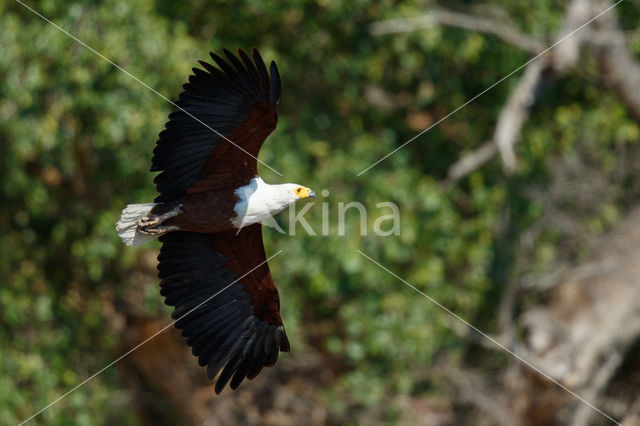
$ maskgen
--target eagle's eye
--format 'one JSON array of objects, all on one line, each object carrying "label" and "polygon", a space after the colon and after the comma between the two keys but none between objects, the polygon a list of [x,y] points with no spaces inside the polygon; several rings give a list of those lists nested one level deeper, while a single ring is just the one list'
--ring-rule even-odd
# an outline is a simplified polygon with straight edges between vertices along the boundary
[{"label": "eagle's eye", "polygon": [[296,190],[297,195],[298,194],[301,194],[302,190],[301,186],[300,188],[299,186]]}]

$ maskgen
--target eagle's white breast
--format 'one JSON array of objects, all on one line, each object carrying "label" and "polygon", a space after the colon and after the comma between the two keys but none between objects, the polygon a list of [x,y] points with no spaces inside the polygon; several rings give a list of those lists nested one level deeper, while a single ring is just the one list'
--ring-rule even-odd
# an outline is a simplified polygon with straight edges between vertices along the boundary
[{"label": "eagle's white breast", "polygon": [[260,177],[252,178],[248,185],[237,188],[235,192],[239,199],[234,208],[236,215],[231,221],[234,227],[239,228],[255,223],[259,222],[278,213],[297,199],[288,184],[280,185],[271,185],[264,182]]}]

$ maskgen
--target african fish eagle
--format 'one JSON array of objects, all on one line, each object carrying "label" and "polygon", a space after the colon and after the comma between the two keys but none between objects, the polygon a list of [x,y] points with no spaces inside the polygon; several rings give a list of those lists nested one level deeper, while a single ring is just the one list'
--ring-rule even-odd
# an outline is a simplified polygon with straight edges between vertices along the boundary
[{"label": "african fish eagle", "polygon": [[262,240],[261,221],[274,215],[298,200],[316,196],[309,188],[295,184],[268,185],[257,174],[257,156],[266,137],[276,128],[282,83],[276,65],[272,62],[268,71],[258,51],[254,47],[251,57],[240,48],[238,58],[225,49],[226,61],[216,54],[210,53],[218,68],[199,60],[204,70],[195,68],[177,102],[178,110],[170,114],[164,130],[160,132],[152,161],[151,171],[161,171],[153,180],[160,195],[152,203],[128,205],[122,212],[116,229],[126,245],[136,245],[157,237],[162,243],[158,266],[161,290],[167,304],[174,307],[172,317],[201,366],[207,366],[207,374],[210,380],[218,376],[215,386],[216,393],[220,393],[229,381],[233,390],[246,378],[252,379],[266,366],[274,366],[280,351],[287,352],[291,349],[280,315],[279,294],[268,267]]}]

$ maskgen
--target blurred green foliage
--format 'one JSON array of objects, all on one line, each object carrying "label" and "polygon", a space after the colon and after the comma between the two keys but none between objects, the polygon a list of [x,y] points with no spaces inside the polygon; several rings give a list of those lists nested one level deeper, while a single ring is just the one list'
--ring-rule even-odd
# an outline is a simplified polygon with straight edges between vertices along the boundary
[{"label": "blurred green foliage", "polygon": [[[286,175],[283,179],[263,167],[260,174],[269,182],[299,182],[316,190],[330,190],[306,216],[316,233],[321,234],[322,202],[330,203],[330,236],[308,236],[299,228],[296,237],[265,230],[267,252],[286,251],[270,263],[281,291],[283,315],[297,355],[309,345],[338,361],[340,374],[325,394],[334,414],[377,406],[392,421],[394,397],[432,392],[428,371],[440,353],[465,354],[469,346],[450,330],[450,316],[357,253],[358,248],[455,312],[490,332],[502,285],[523,274],[549,272],[561,259],[578,259],[590,237],[612,226],[639,194],[630,177],[637,172],[639,130],[616,97],[593,76],[570,74],[552,83],[535,106],[518,148],[519,174],[506,178],[497,159],[448,190],[441,183],[454,161],[491,137],[497,116],[517,77],[511,78],[361,176],[356,174],[526,61],[529,55],[492,37],[446,27],[373,38],[367,26],[381,19],[420,14],[437,3],[429,1],[214,1],[122,0],[63,2],[44,0],[28,4],[165,96],[175,100],[192,67],[212,50],[259,47],[264,58],[278,62],[284,85],[279,127],[262,149],[261,159]],[[148,168],[155,139],[172,107],[164,100],[12,0],[0,4],[0,271],[3,281],[0,296],[0,423],[9,424],[24,419],[120,355],[117,336],[109,329],[109,301],[127,298],[141,255],[158,249],[157,242],[135,249],[123,247],[113,228],[123,205],[150,200],[155,196]],[[119,394],[118,370],[111,368],[41,415],[39,422],[50,424],[129,423],[136,419]],[[488,11],[498,6],[524,32],[546,40],[558,29],[565,7],[552,1],[487,1]],[[576,176],[593,175],[608,184],[585,198],[569,189],[558,198],[545,192],[557,179],[557,164],[579,164]],[[379,238],[371,230],[379,212],[375,204],[392,200],[401,208],[401,235]],[[357,200],[368,206],[369,235],[360,236],[356,211],[349,211],[346,237],[337,233],[337,203]],[[577,234],[546,220],[549,198],[560,210],[580,217]],[[387,108],[369,101],[372,89],[396,100]],[[537,226],[532,246],[522,248],[521,238]],[[624,4],[624,27],[638,15]]]}]

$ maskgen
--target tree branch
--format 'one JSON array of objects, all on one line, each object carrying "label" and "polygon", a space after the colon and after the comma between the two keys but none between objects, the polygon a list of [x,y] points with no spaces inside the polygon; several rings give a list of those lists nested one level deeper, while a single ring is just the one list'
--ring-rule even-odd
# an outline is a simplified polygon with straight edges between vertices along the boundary
[{"label": "tree branch", "polygon": [[451,166],[449,170],[445,186],[449,186],[461,179],[488,161],[498,152],[496,144],[491,141],[484,143],[477,149],[463,157]]},{"label": "tree branch", "polygon": [[[640,208],[636,208],[615,232],[607,236],[604,242],[590,257],[589,262],[567,275],[567,279],[552,289],[545,304],[528,309],[521,314],[519,324],[525,335],[527,349],[531,354],[527,359],[534,360],[536,365],[557,380],[595,404],[607,389],[618,367],[640,336],[640,264],[636,261],[640,255]],[[571,425],[590,425],[591,409],[576,405],[573,410]]]},{"label": "tree branch", "polygon": [[[555,74],[561,74],[576,66],[580,49],[588,37],[592,37],[595,32],[582,30],[565,39],[551,50],[548,55],[544,55],[529,64],[526,68],[521,79],[502,109],[497,121],[492,142],[498,148],[490,155],[491,149],[484,145],[455,163],[450,169],[446,184],[450,185],[490,160],[495,152],[499,152],[507,174],[512,173],[517,165],[513,146],[520,138],[522,127],[528,116],[528,112],[535,99],[535,95],[547,69]],[[625,46],[620,40],[616,40],[613,47],[608,45],[601,49],[603,58],[612,71],[609,75],[610,82],[622,98],[637,115],[640,122],[640,65],[634,64],[638,69],[634,73],[633,60]],[[591,0],[572,0],[567,7],[564,23],[555,38],[556,42],[570,34],[598,13],[602,12],[609,5],[603,5],[601,1],[594,5]],[[612,22],[607,29],[608,34],[616,23],[615,13],[611,11],[594,22],[607,19]],[[634,74],[633,78],[628,78],[628,68]],[[601,40],[597,45],[602,46]]]},{"label": "tree branch", "polygon": [[[595,22],[596,34],[601,33],[608,35],[607,40],[589,40],[589,47],[596,57],[602,70],[602,75],[605,81],[616,93],[626,106],[634,119],[640,123],[640,63],[634,59],[628,48],[626,38],[617,23],[617,14],[613,10]],[[612,2],[594,0],[594,3],[600,7],[609,7]]]},{"label": "tree branch", "polygon": [[545,48],[544,44],[534,38],[522,33],[503,22],[478,16],[442,9],[438,9],[420,16],[411,18],[397,18],[380,21],[371,25],[370,30],[371,34],[375,36],[397,33],[411,32],[443,25],[466,29],[471,31],[489,34],[532,54],[537,54]]},{"label": "tree branch", "polygon": [[[583,29],[560,43],[547,55],[541,57],[527,66],[520,81],[503,107],[497,121],[492,141],[482,144],[478,149],[463,157],[450,168],[445,186],[450,186],[484,164],[499,152],[507,175],[514,172],[517,165],[514,147],[520,138],[522,127],[528,116],[528,112],[535,99],[536,91],[543,79],[545,70],[551,70],[556,74],[562,74],[576,66],[581,47],[586,41],[597,57],[603,71],[603,77],[626,105],[634,119],[640,122],[640,63],[635,61],[628,49],[625,33],[618,29],[616,11],[610,11],[592,24],[594,29]],[[373,23],[370,28],[372,35],[378,36],[387,34],[407,32],[444,25],[492,35],[508,43],[533,54],[538,54],[546,48],[543,43],[514,29],[505,23],[491,19],[443,9],[438,9],[417,17],[389,19]],[[612,4],[610,0],[571,0],[567,7],[563,24],[554,40],[559,41]]]},{"label": "tree branch", "polygon": [[527,66],[521,79],[516,87],[511,93],[499,115],[492,140],[483,144],[477,149],[462,158],[450,167],[445,186],[450,186],[481,166],[492,158],[496,153],[500,153],[505,170],[509,174],[515,171],[517,164],[514,148],[515,143],[519,141],[522,127],[528,116],[529,110],[535,99],[536,91],[543,79],[544,73],[549,67],[549,61],[546,57],[542,57]]},{"label": "tree branch", "polygon": [[493,142],[497,147],[501,157],[505,171],[510,174],[516,170],[517,162],[514,150],[514,145],[520,140],[522,127],[529,115],[529,111],[535,100],[535,93],[539,85],[543,78],[543,74],[549,65],[548,59],[543,56],[528,65],[516,87],[511,93],[507,101],[500,112],[496,125],[493,137]]}]

